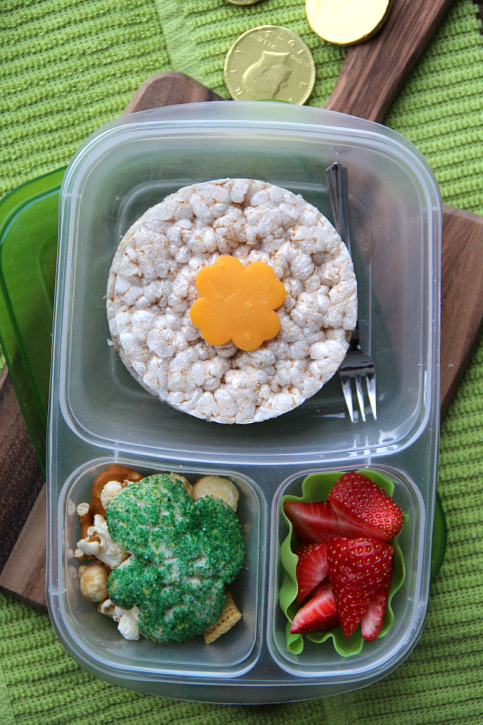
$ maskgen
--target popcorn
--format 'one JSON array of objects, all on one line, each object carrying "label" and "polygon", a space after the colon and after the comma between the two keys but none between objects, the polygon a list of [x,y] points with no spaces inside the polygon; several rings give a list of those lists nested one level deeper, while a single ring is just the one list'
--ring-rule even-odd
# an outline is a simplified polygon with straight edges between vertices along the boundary
[{"label": "popcorn", "polygon": [[[78,559],[84,558],[86,552],[96,560],[78,569],[80,592],[87,601],[99,603],[98,612],[110,617],[117,623],[120,634],[127,640],[138,640],[142,634],[158,642],[181,641],[204,631],[206,643],[211,643],[234,626],[242,618],[230,593],[223,588],[238,573],[245,555],[244,534],[235,514],[239,496],[238,490],[231,480],[213,475],[201,477],[193,487],[185,477],[177,473],[154,475],[145,479],[136,471],[114,464],[98,474],[94,481],[91,502],[71,503],[71,513],[77,512],[82,536],[75,554]],[[105,507],[108,521],[101,515],[92,513],[100,506]],[[126,491],[134,481],[140,485]],[[109,530],[112,525],[114,541]]]},{"label": "popcorn", "polygon": [[104,486],[101,492],[101,503],[105,510],[110,501],[121,492],[123,487],[120,482],[116,481],[108,481]]},{"label": "popcorn", "polygon": [[99,613],[106,615],[113,619],[118,625],[118,629],[120,633],[125,639],[137,641],[140,637],[138,624],[140,611],[137,607],[133,607],[130,611],[117,606],[107,597],[98,607]]},{"label": "popcorn", "polygon": [[[345,356],[357,316],[356,282],[350,255],[334,228],[320,212],[298,195],[262,181],[225,179],[190,186],[179,190],[148,211],[131,227],[118,247],[111,266],[107,294],[107,308],[112,344],[133,376],[147,390],[174,407],[196,417],[227,424],[257,422],[283,414],[297,406],[320,389],[337,370]],[[259,261],[269,264],[286,289],[285,303],[277,310],[281,326],[277,336],[250,353],[240,350],[231,342],[221,346],[208,345],[190,319],[190,307],[199,297],[196,287],[197,273],[223,255],[234,255],[244,266]]]},{"label": "popcorn", "polygon": [[77,541],[77,550],[90,556],[94,556],[112,569],[118,566],[129,557],[129,554],[119,545],[113,541],[108,530],[106,520],[100,515],[96,514],[94,517],[94,525],[87,528],[87,538]]}]

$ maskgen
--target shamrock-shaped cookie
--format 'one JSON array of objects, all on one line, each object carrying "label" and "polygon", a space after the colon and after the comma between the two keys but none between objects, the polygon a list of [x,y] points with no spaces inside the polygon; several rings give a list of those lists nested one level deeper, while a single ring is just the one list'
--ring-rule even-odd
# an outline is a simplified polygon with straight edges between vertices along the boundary
[{"label": "shamrock-shaped cookie", "polygon": [[165,474],[156,474],[128,486],[108,504],[106,511],[107,524],[112,539],[133,555],[110,574],[107,584],[110,599],[117,605],[125,609],[140,608],[139,629],[144,636],[160,643],[179,642],[202,633],[216,622],[225,604],[224,585],[232,581],[241,569],[245,554],[245,544],[240,524],[235,512],[222,500],[206,497],[194,502],[180,481]]}]

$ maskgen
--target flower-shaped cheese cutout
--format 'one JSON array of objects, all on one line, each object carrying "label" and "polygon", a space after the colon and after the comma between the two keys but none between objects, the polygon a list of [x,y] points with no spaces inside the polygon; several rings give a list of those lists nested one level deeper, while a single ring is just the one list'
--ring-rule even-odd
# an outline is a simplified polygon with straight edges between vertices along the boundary
[{"label": "flower-shaped cheese cutout", "polygon": [[230,256],[220,256],[212,265],[201,270],[196,277],[196,286],[201,297],[195,301],[190,310],[190,316],[193,323],[200,331],[206,342],[216,346],[226,344],[232,340],[237,347],[245,351],[253,351],[260,347],[263,342],[276,336],[280,329],[280,320],[275,310],[283,304],[286,294],[284,285],[277,279],[272,268],[264,262],[254,262],[245,267],[237,258]]}]

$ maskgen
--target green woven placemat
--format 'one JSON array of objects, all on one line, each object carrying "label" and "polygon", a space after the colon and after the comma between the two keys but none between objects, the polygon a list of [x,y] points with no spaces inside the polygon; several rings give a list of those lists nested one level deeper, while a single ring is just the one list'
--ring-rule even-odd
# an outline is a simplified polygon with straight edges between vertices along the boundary
[{"label": "green woven placemat", "polygon": [[[0,725],[73,725],[121,723],[125,725],[157,725],[178,722],[194,725],[223,725],[243,723],[250,725],[290,725],[306,721],[323,725],[425,725],[455,723],[479,725],[483,722],[483,510],[480,479],[483,472],[483,347],[479,347],[442,427],[440,489],[449,529],[446,559],[432,593],[427,624],[420,643],[406,663],[380,683],[353,693],[301,704],[247,708],[184,703],[140,695],[101,682],[79,669],[58,644],[47,616],[0,594]],[[0,130],[0,193],[66,163],[85,136],[112,117],[119,115],[138,85],[150,74],[168,68],[186,71],[226,97],[221,72],[226,51],[241,32],[260,23],[284,24],[302,35],[312,50],[317,66],[317,84],[310,104],[321,106],[334,85],[345,51],[320,42],[308,29],[302,0],[270,0],[242,9],[217,0],[3,0],[0,5]],[[435,169],[445,202],[483,214],[483,46],[472,0],[458,0],[394,104],[386,122],[415,142]]]}]

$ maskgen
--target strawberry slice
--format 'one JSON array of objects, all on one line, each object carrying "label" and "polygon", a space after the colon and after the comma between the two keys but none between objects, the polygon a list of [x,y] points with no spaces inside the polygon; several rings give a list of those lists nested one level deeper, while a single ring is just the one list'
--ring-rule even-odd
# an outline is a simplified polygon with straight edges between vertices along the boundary
[{"label": "strawberry slice", "polygon": [[330,542],[328,548],[329,576],[338,610],[344,636],[348,638],[354,632],[367,609],[372,596],[380,586],[385,577],[392,566],[393,547],[386,543],[368,538],[351,539],[347,538],[337,538]]},{"label": "strawberry slice", "polygon": [[293,524],[294,531],[298,539],[301,544],[320,543],[325,543],[336,537],[345,535],[339,527],[335,513],[329,501],[312,503],[298,502],[284,502],[284,511],[286,515]]},{"label": "strawberry slice", "polygon": [[327,557],[328,543],[322,543],[320,544],[314,544],[304,545],[296,549],[295,553],[298,557],[298,561],[296,569],[296,575],[298,586],[297,602],[301,603],[306,597],[318,584],[324,580],[328,573],[328,561]]},{"label": "strawberry slice", "polygon": [[329,500],[337,518],[343,537],[354,538],[367,537],[387,541],[394,537],[401,530],[403,523],[403,515],[400,508],[385,492],[381,487],[362,474],[354,472],[349,472],[342,475],[329,494]]},{"label": "strawberry slice", "polygon": [[339,625],[339,621],[336,605],[330,582],[327,580],[317,586],[314,591],[313,595],[303,607],[299,610],[295,616],[291,626],[290,632],[293,633],[307,634],[313,632],[327,631]]},{"label": "strawberry slice", "polygon": [[363,639],[369,642],[375,640],[378,636],[381,630],[388,601],[393,568],[391,563],[391,567],[388,571],[379,587],[371,597],[369,603],[368,607],[361,620],[361,630]]}]

